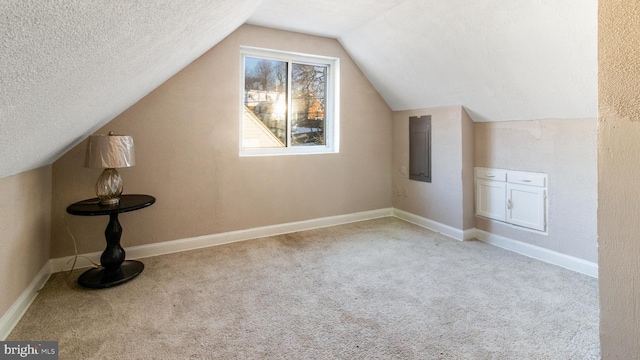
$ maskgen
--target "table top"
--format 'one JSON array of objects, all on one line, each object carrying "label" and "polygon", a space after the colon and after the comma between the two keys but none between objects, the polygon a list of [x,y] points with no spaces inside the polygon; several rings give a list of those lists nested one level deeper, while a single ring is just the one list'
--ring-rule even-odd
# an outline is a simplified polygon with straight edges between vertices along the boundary
[{"label": "table top", "polygon": [[115,213],[120,213],[132,211],[147,207],[153,204],[156,200],[153,196],[136,194],[129,194],[125,195],[121,195],[119,204],[107,205],[100,205],[98,198],[89,199],[77,202],[68,206],[66,210],[68,214],[86,216],[107,215]]}]

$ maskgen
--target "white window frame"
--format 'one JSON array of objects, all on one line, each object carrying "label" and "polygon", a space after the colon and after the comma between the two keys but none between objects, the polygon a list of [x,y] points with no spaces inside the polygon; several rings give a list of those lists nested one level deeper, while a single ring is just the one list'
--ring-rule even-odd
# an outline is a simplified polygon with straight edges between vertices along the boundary
[{"label": "white window frame", "polygon": [[[240,127],[239,138],[239,156],[261,156],[284,155],[315,154],[338,153],[339,149],[340,109],[339,105],[340,93],[340,75],[339,58],[275,50],[244,46],[240,46],[240,82],[239,107],[240,111],[239,122]],[[327,91],[325,107],[325,126],[324,131],[325,145],[297,146],[291,146],[279,148],[243,148],[244,89],[245,73],[245,60],[246,56],[259,58],[308,64],[327,65]],[[291,119],[291,106],[287,107],[288,119]],[[290,101],[290,87],[287,88],[287,95]],[[288,129],[287,136],[291,135]]]}]

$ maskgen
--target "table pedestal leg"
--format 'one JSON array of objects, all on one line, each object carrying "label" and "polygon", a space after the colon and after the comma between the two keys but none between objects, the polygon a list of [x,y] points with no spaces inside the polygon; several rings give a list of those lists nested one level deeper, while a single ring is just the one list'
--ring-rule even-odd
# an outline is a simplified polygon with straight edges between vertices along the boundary
[{"label": "table pedestal leg", "polygon": [[107,244],[106,248],[101,256],[101,268],[88,270],[79,277],[78,282],[80,286],[91,288],[105,288],[118,285],[128,281],[140,274],[144,268],[144,264],[138,261],[132,260],[125,261],[125,252],[120,244],[120,240],[122,233],[122,228],[118,220],[118,213],[111,213],[110,220],[105,230],[105,236]]}]

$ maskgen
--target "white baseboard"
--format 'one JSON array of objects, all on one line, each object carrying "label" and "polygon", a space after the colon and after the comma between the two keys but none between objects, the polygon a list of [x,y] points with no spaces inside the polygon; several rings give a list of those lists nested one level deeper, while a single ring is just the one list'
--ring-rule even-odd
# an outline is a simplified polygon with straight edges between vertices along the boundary
[{"label": "white baseboard", "polygon": [[571,270],[580,273],[587,275],[594,278],[598,278],[598,264],[533,245],[525,243],[505,237],[487,232],[482,230],[476,229],[476,238],[479,240],[510,251]]},{"label": "white baseboard", "polygon": [[40,289],[45,285],[51,274],[51,265],[50,261],[47,261],[40,271],[36,275],[27,287],[9,309],[0,319],[0,341],[4,341],[9,335],[13,329],[18,323],[35,299]]},{"label": "white baseboard", "polygon": [[474,228],[463,230],[457,229],[423,217],[397,209],[393,209],[393,215],[401,219],[440,233],[453,239],[462,241],[474,239],[532,258],[568,269],[580,273],[596,278],[598,278],[598,267],[597,263],[590,262],[585,260],[515,240]]},{"label": "white baseboard", "polygon": [[[463,241],[476,239],[533,258],[569,269],[589,276],[597,278],[598,274],[598,265],[588,261],[483,231],[475,228],[462,230],[401,210],[393,208],[382,209],[282,224],[196,237],[138,246],[128,247],[126,250],[128,259],[136,259],[208,247],[252,239],[349,223],[390,216],[394,216],[405,221],[412,223],[442,234],[456,240]],[[61,258],[51,259],[51,272],[55,273],[70,269],[72,256]],[[89,261],[99,264],[101,251],[82,255],[77,260],[76,269],[92,265]]]},{"label": "white baseboard", "polygon": [[[355,213],[321,218],[249,229],[169,241],[145,245],[126,247],[126,259],[136,259],[184,251],[192,250],[258,238],[278,235],[300,231],[308,230],[385,217],[393,216],[393,208],[386,208],[375,210]],[[58,272],[70,269],[72,256],[52,259],[51,266],[53,272]],[[99,263],[101,252],[83,254],[78,260],[76,268],[86,267],[91,265],[84,257],[88,258],[95,263]]]},{"label": "white baseboard", "polygon": [[[533,258],[562,267],[596,278],[598,277],[598,264],[511,239],[476,229],[461,230],[429,219],[394,208],[375,210],[289,223],[209,235],[138,246],[127,248],[127,258],[134,259],[160,255],[208,247],[252,239],[326,227],[379,218],[393,216],[406,221],[440,233],[453,239],[462,241],[476,238],[481,241]],[[68,270],[74,257],[69,256],[48,261],[12,306],[0,319],[0,341],[5,340],[27,310],[52,273]],[[99,263],[101,252],[80,255],[75,268],[86,267],[91,265],[84,257],[89,258],[91,262]]]},{"label": "white baseboard", "polygon": [[476,238],[476,229],[474,228],[470,228],[472,229],[467,229],[463,231],[463,241],[475,240]]},{"label": "white baseboard", "polygon": [[470,240],[475,238],[475,229],[460,230],[452,227],[408,212],[393,208],[393,216],[428,229],[442,234],[456,240],[463,241]]}]

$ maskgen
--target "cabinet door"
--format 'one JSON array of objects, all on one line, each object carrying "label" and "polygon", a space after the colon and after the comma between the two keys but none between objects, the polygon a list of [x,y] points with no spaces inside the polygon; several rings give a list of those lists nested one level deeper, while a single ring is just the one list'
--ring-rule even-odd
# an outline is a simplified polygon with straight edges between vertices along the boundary
[{"label": "cabinet door", "polygon": [[485,217],[502,221],[506,221],[506,216],[505,212],[506,208],[506,184],[505,182],[477,179],[476,184],[476,214]]},{"label": "cabinet door", "polygon": [[545,212],[546,214],[545,188],[508,183],[507,186],[507,222],[517,225],[541,231],[545,231]]}]

